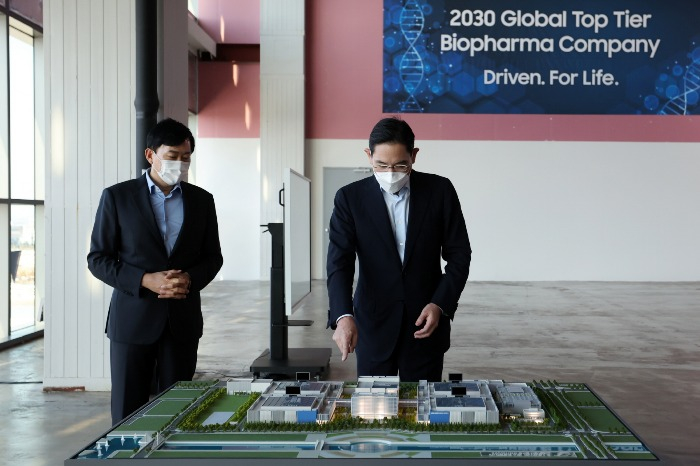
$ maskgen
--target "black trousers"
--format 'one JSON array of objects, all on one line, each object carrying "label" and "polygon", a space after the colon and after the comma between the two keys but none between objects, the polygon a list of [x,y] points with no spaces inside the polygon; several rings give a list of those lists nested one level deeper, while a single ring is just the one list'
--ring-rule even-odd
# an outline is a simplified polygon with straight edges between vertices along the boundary
[{"label": "black trousers", "polygon": [[111,380],[112,384],[111,403],[112,424],[116,424],[143,406],[149,401],[154,371],[157,383],[158,394],[178,381],[191,380],[195,372],[197,360],[198,339],[187,341],[178,341],[174,339],[167,328],[155,343],[148,345],[137,345],[110,341]]},{"label": "black trousers", "polygon": [[442,376],[444,360],[444,352],[426,350],[425,345],[418,343],[413,334],[417,329],[404,313],[400,336],[395,348],[387,360],[378,361],[372,355],[364,354],[360,349],[356,347],[357,376],[394,376],[398,374],[401,382],[416,382],[420,380],[426,380],[430,382],[439,382],[443,380]]}]

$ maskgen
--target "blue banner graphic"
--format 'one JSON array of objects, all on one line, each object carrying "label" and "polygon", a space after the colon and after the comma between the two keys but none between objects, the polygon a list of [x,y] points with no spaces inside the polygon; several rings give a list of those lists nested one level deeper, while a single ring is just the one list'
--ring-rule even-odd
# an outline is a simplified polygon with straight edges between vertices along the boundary
[{"label": "blue banner graphic", "polygon": [[584,1],[529,0],[384,0],[384,35],[383,112],[388,113],[579,114],[622,115],[629,114],[700,115],[700,2],[685,0],[591,0]]}]

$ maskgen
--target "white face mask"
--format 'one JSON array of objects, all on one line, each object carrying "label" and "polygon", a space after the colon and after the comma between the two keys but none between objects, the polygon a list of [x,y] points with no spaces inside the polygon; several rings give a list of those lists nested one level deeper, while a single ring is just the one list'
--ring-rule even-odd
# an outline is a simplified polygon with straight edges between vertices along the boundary
[{"label": "white face mask", "polygon": [[400,172],[376,172],[375,170],[374,175],[381,187],[386,191],[393,194],[398,192],[406,185],[409,180],[408,173]]},{"label": "white face mask", "polygon": [[160,168],[157,172],[162,181],[172,187],[181,181],[187,181],[190,162],[164,160],[159,157],[160,163]]}]

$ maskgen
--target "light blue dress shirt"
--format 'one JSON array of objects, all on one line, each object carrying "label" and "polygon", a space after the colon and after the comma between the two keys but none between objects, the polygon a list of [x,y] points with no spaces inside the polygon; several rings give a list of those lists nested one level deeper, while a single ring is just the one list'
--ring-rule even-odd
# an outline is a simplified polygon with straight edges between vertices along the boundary
[{"label": "light blue dress shirt", "polygon": [[398,253],[403,264],[405,251],[406,235],[408,222],[410,191],[410,178],[409,182],[400,190],[395,194],[390,193],[381,188],[382,192],[387,208]]},{"label": "light blue dress shirt", "polygon": [[[398,193],[394,194],[389,193],[381,188],[391,222],[396,244],[402,263],[404,262],[404,258],[407,227],[408,223],[410,192],[410,177],[407,183]],[[440,309],[442,315],[446,315],[441,307]]]},{"label": "light blue dress shirt", "polygon": [[149,197],[156,222],[165,244],[168,255],[170,255],[180,232],[184,217],[184,213],[181,187],[179,181],[166,197],[162,191],[153,181],[150,176],[150,169],[145,172],[149,190]]}]

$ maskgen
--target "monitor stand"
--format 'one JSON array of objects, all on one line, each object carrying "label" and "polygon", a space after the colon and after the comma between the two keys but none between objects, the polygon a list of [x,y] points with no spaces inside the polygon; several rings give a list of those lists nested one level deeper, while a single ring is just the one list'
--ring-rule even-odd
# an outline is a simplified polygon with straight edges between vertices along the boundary
[{"label": "monitor stand", "polygon": [[273,378],[277,375],[282,375],[294,379],[298,373],[308,373],[322,379],[328,368],[331,352],[331,348],[288,348],[288,353],[286,358],[282,359],[272,359],[269,349],[264,350],[260,356],[251,364],[250,370],[256,378],[261,377],[261,374],[267,374],[267,377]]},{"label": "monitor stand", "polygon": [[305,372],[321,378],[328,369],[331,355],[331,348],[288,348],[288,328],[295,326],[310,326],[314,322],[310,320],[288,320],[285,312],[284,299],[284,232],[282,223],[271,223],[266,226],[272,237],[272,261],[270,281],[270,347],[264,351],[250,366],[250,370],[256,378],[263,374],[293,377],[300,372]]}]

